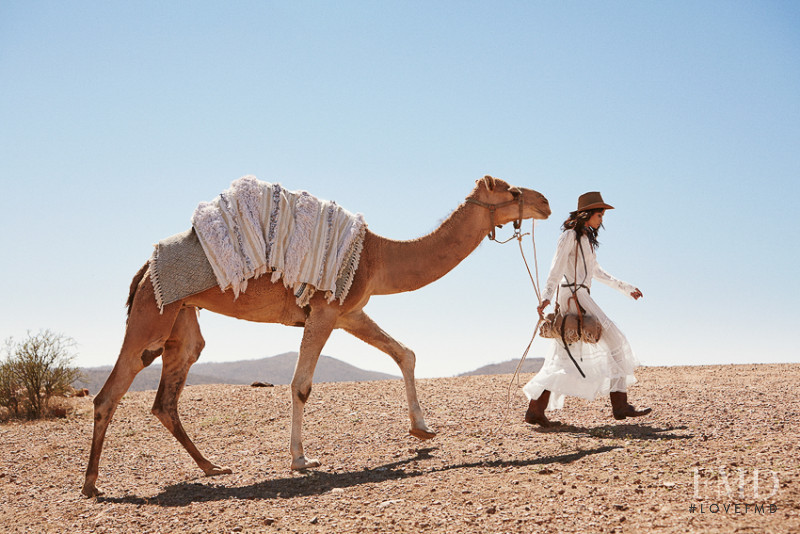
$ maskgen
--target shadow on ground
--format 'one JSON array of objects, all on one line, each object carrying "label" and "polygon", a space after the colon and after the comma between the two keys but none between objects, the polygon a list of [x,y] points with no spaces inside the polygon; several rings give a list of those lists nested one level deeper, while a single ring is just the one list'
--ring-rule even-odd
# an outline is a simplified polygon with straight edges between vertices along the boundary
[{"label": "shadow on ground", "polygon": [[370,469],[339,473],[312,471],[301,477],[294,476],[265,481],[241,487],[230,487],[218,484],[205,484],[194,482],[186,482],[166,487],[163,492],[152,498],[146,498],[130,495],[118,498],[100,497],[97,502],[176,507],[198,502],[211,502],[232,499],[255,500],[280,499],[324,494],[334,489],[351,487],[367,483],[373,483],[410,478],[458,469],[524,467],[534,465],[568,464],[591,455],[606,453],[622,447],[616,446],[603,446],[598,448],[583,450],[570,454],[523,460],[493,460],[454,464],[424,469],[419,466],[403,469],[411,464],[433,458],[430,453],[436,448],[425,448],[417,450],[414,456]]},{"label": "shadow on ground", "polygon": [[585,427],[566,424],[558,424],[560,425],[548,428],[534,427],[538,432],[547,433],[565,433],[580,434],[592,437],[601,438],[631,439],[644,440],[681,440],[694,438],[694,434],[677,434],[673,431],[689,430],[687,426],[681,426],[665,428],[660,428],[644,425],[625,424],[607,425],[596,427]]}]

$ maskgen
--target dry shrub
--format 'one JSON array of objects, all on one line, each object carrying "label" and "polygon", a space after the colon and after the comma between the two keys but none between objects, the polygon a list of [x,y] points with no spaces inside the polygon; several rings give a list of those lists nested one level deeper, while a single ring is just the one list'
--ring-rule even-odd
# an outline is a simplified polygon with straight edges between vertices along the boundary
[{"label": "dry shrub", "polygon": [[[22,342],[16,342],[11,338],[7,339],[5,345],[5,356],[0,365],[0,405],[7,409],[11,417],[25,416],[32,419],[36,419],[52,415],[51,400],[54,396],[64,395],[72,391],[71,384],[80,377],[80,371],[70,365],[75,356],[74,351],[75,342],[70,338],[44,329],[36,334],[29,334]],[[59,407],[56,415],[60,415],[62,411]]]}]

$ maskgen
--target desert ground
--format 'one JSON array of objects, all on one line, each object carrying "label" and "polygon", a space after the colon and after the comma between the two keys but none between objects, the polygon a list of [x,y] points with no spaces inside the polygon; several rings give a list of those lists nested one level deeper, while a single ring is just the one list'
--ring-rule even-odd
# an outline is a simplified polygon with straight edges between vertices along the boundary
[{"label": "desert ground", "polygon": [[5,532],[129,533],[134,532],[446,532],[451,533],[553,532],[658,533],[800,532],[800,404],[797,396],[800,364],[641,368],[629,397],[635,405],[655,408],[651,416],[615,422],[607,399],[590,402],[569,398],[564,409],[552,415],[565,425],[555,430],[540,430],[521,421],[527,401],[514,385],[510,405],[506,403],[511,375],[501,375],[418,380],[418,389],[428,423],[439,435],[423,443],[411,437],[401,381],[315,384],[306,412],[305,453],[322,461],[322,467],[302,473],[289,471],[290,396],[288,386],[265,388],[220,385],[188,386],[181,399],[181,413],[187,430],[210,459],[233,469],[234,474],[207,478],[149,411],[155,392],[130,392],[123,400],[109,428],[97,483],[106,495],[92,500],[80,495],[92,429],[91,399],[76,399],[74,409],[66,419],[0,424],[0,524]]}]

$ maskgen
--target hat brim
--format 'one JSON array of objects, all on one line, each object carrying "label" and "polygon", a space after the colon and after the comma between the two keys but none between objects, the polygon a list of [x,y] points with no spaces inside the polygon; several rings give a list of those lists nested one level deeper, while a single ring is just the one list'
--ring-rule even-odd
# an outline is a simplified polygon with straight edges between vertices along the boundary
[{"label": "hat brim", "polygon": [[610,205],[603,202],[598,202],[596,203],[590,204],[587,206],[582,207],[577,211],[586,211],[596,209],[614,209],[614,207]]}]

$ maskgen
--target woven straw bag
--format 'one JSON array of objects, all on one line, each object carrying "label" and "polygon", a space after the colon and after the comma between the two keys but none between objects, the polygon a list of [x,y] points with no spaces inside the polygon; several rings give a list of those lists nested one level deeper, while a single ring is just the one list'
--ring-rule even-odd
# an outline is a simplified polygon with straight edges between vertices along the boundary
[{"label": "woven straw bag", "polygon": [[539,335],[543,338],[549,338],[562,339],[565,343],[570,344],[580,341],[593,344],[599,342],[602,332],[602,327],[597,318],[591,315],[582,314],[582,318],[577,314],[571,314],[563,315],[559,313],[551,313],[546,315],[540,326],[540,330]]}]

